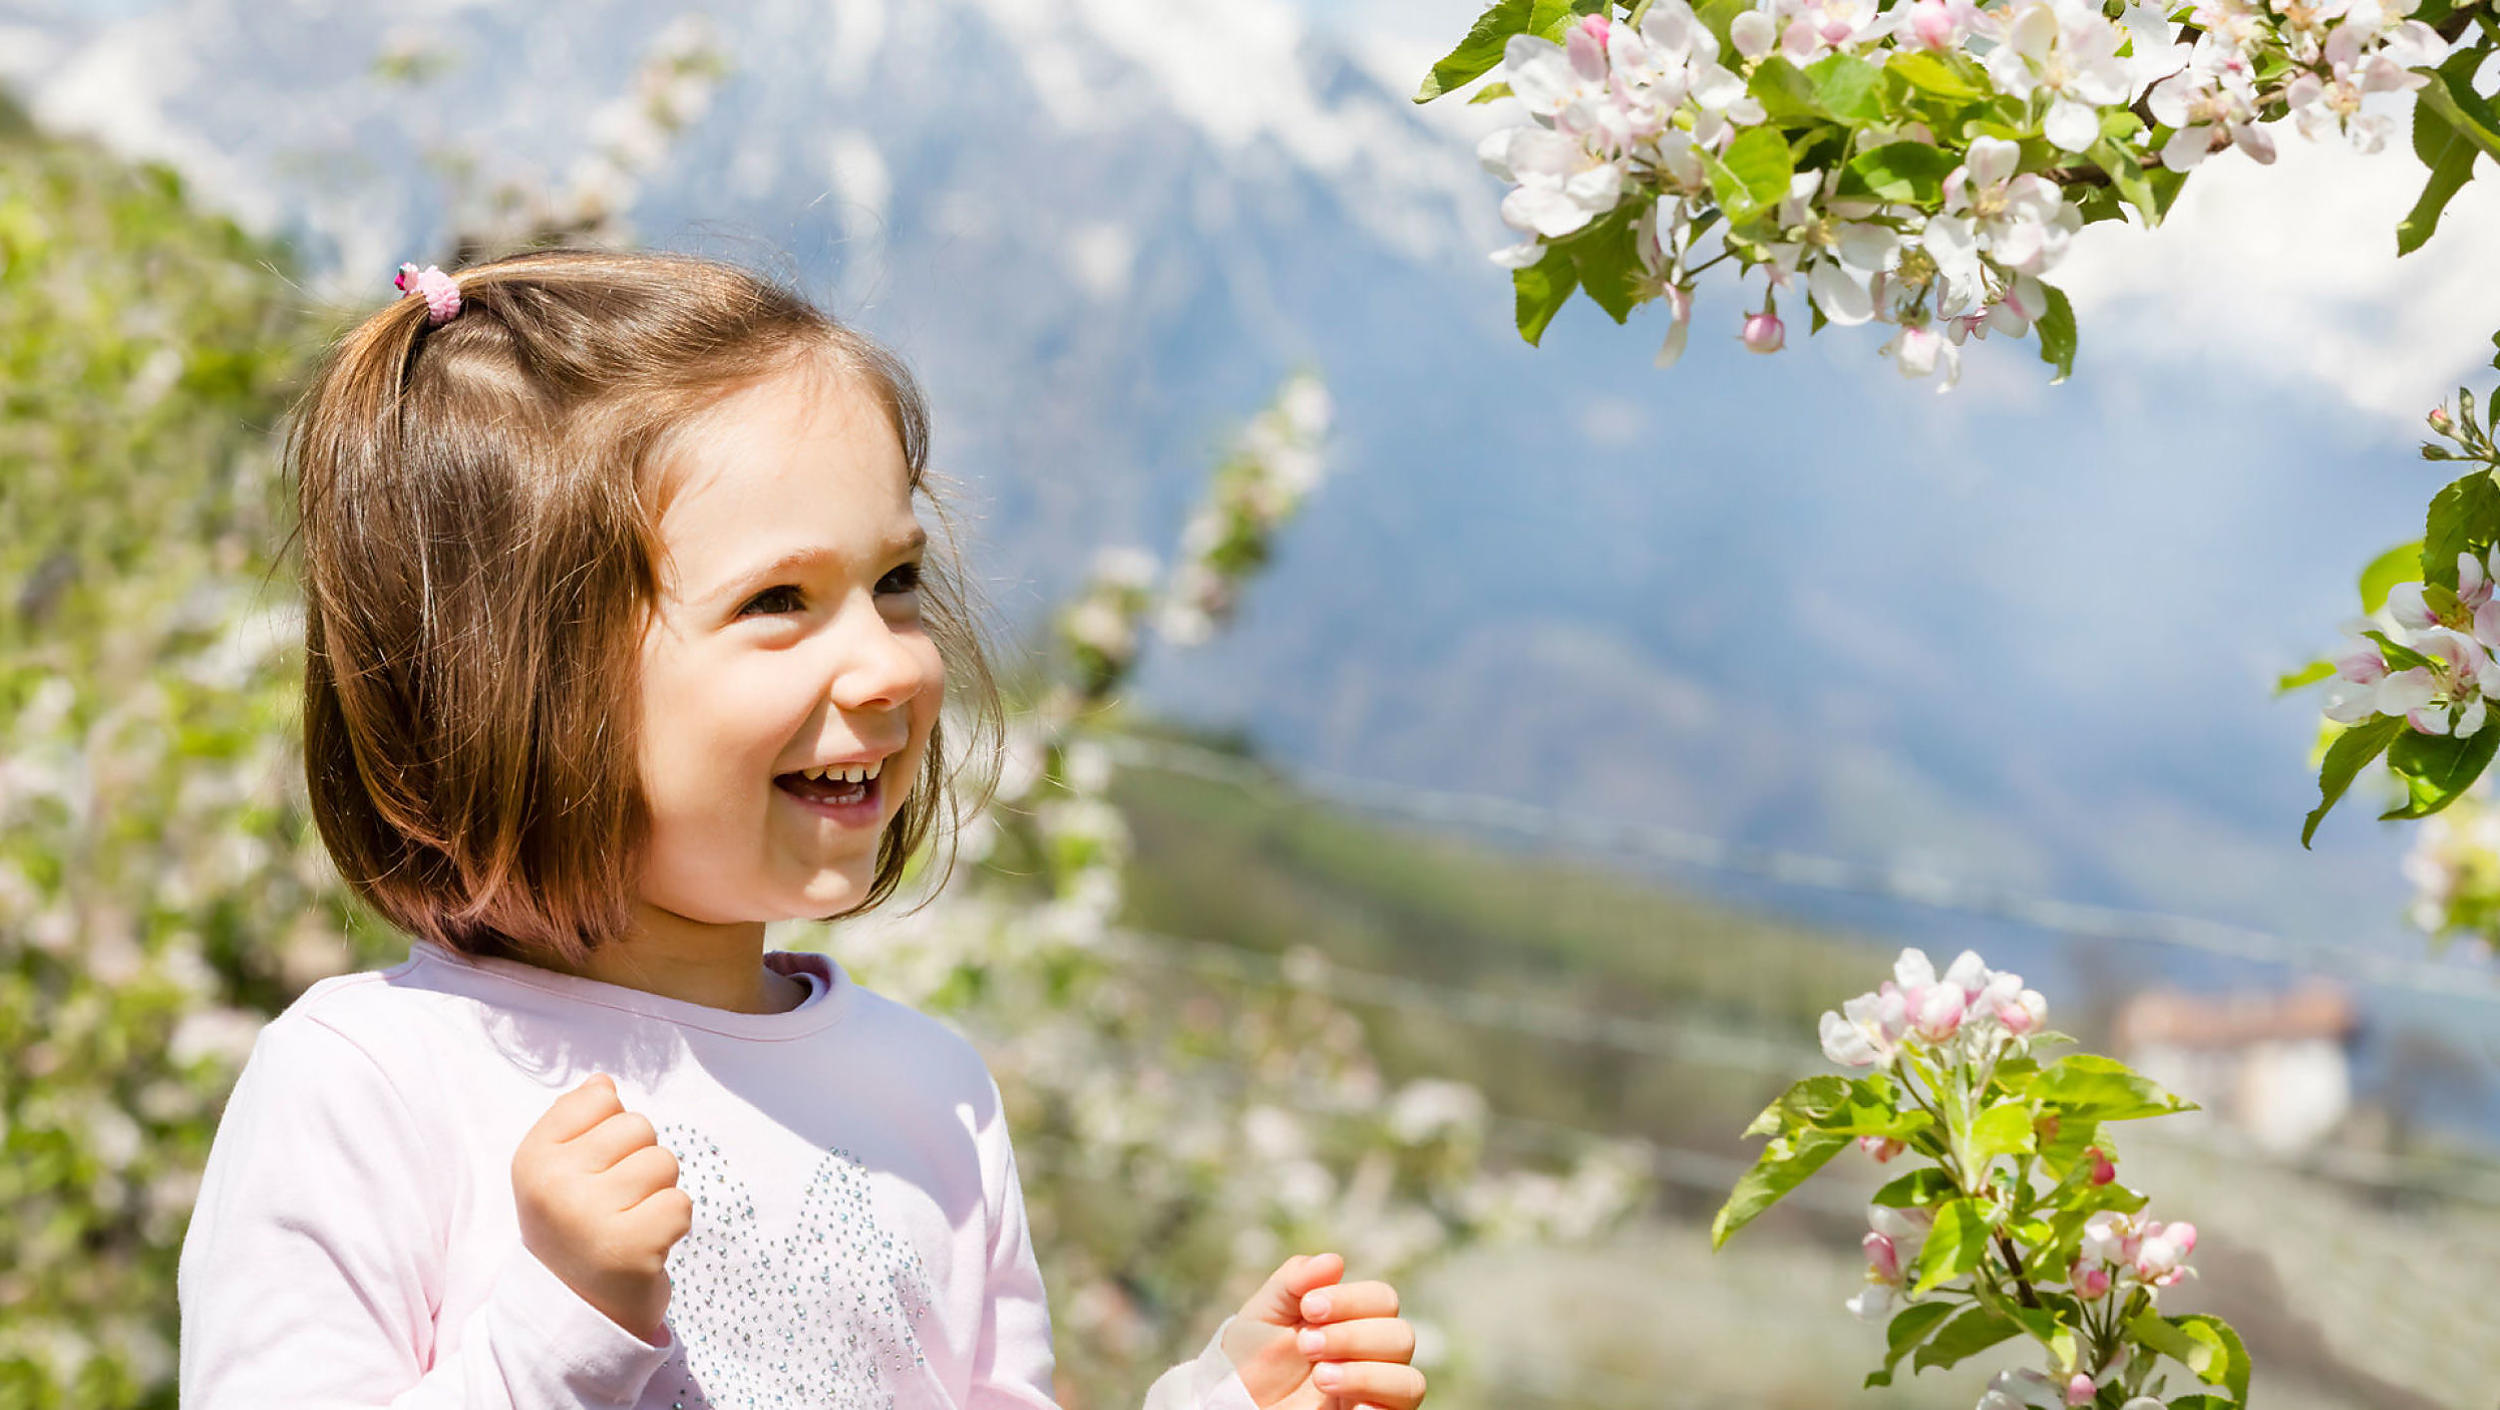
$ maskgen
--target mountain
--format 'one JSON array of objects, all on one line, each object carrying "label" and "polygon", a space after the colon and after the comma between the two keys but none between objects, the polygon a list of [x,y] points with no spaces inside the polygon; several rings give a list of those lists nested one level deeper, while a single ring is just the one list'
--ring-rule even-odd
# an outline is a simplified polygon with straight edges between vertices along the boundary
[{"label": "mountain", "polygon": [[[1728,291],[1706,291],[1692,353],[1671,373],[1651,368],[1655,311],[1618,330],[1583,304],[1527,349],[1510,330],[1495,183],[1476,169],[1465,132],[1489,110],[1417,110],[1280,0],[1182,7],[1139,0],[766,0],[713,17],[734,73],[643,188],[632,215],[646,240],[785,266],[916,364],[937,404],[936,459],[965,485],[976,554],[1004,620],[1028,626],[1104,542],[1167,547],[1225,430],[1296,364],[1321,368],[1341,408],[1331,474],[1228,638],[1149,661],[1138,701],[1196,723],[1237,725],[1278,761],[1927,870],[2107,904],[2177,910],[2310,940],[2420,951],[2400,924],[2402,839],[2344,810],[2307,855],[2297,845],[2314,705],[2269,699],[2270,677],[2328,645],[2351,592],[2341,569],[2412,533],[2435,474],[2331,404],[2094,360],[2091,327],[2075,383],[2054,389],[2024,348],[1974,347],[1964,390],[1946,399],[1894,378],[1864,330],[1835,330],[1773,360],[1739,355]],[[391,267],[443,244],[445,185],[433,158],[460,149],[484,174],[559,173],[603,131],[601,111],[680,6],[655,0],[441,3],[413,34],[452,63],[418,85],[375,82],[372,56],[411,39],[379,10],[310,0],[203,0],[190,4],[0,6],[0,67],[39,116],[175,162],[208,200],[297,239],[354,298],[384,298]],[[1877,931],[2001,947],[2052,978],[2081,972],[2055,937],[1824,894],[1732,887],[1733,893]],[[2276,983],[2281,974],[2122,947],[2092,960],[2106,969]],[[2490,1009],[2470,995],[2405,1011],[2462,1033],[2486,1026]]]}]

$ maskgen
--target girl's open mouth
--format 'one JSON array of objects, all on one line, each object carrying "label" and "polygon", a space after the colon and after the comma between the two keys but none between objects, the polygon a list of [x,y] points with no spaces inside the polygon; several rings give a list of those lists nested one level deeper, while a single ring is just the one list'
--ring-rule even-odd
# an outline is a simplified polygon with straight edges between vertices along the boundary
[{"label": "girl's open mouth", "polygon": [[848,781],[838,777],[811,777],[802,771],[776,775],[775,786],[799,805],[819,815],[843,824],[855,826],[873,822],[880,810],[882,775],[859,782]]}]

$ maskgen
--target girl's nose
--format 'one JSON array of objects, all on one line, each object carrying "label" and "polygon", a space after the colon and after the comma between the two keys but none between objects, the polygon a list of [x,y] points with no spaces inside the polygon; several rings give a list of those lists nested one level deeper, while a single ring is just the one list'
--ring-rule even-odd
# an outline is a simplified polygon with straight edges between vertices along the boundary
[{"label": "girl's nose", "polygon": [[871,609],[869,623],[843,638],[831,694],[836,705],[849,710],[903,706],[928,686],[928,676],[923,654],[906,634],[897,630]]}]

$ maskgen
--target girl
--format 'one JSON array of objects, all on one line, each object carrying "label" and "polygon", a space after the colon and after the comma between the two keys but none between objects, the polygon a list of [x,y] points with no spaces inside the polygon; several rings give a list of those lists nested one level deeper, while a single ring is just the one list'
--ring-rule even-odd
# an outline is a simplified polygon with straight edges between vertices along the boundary
[{"label": "girl", "polygon": [[[994,769],[999,704],[968,617],[914,514],[928,448],[922,399],[896,359],[784,289],[709,260],[549,250],[444,273],[404,269],[406,296],[345,335],[302,398],[286,450],[300,493],[307,659],[304,738],[314,818],[345,878],[413,942],[404,964],[318,982],[264,1029],[221,1119],[179,1265],[181,1402],[191,1410],[285,1407],[1039,1407],[1051,1405],[1049,1322],[997,1089],[975,1051],[938,1022],[861,988],[827,955],[763,950],[767,921],[860,914],[893,894],[962,764],[939,716],[948,676],[961,680]],[[1151,1410],[1413,1408],[1424,1392],[1394,1292],[1324,1255],[1291,1259],[1148,1397]]]}]

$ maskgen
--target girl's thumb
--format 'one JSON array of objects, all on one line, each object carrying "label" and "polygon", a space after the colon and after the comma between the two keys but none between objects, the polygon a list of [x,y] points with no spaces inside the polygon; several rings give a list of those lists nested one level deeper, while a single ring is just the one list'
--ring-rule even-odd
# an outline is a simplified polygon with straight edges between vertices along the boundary
[{"label": "girl's thumb", "polygon": [[1290,1327],[1299,1325],[1301,1299],[1311,1290],[1333,1283],[1342,1277],[1345,1270],[1343,1258],[1331,1251],[1314,1255],[1295,1255],[1278,1268],[1243,1308],[1245,1317],[1277,1326]]}]

